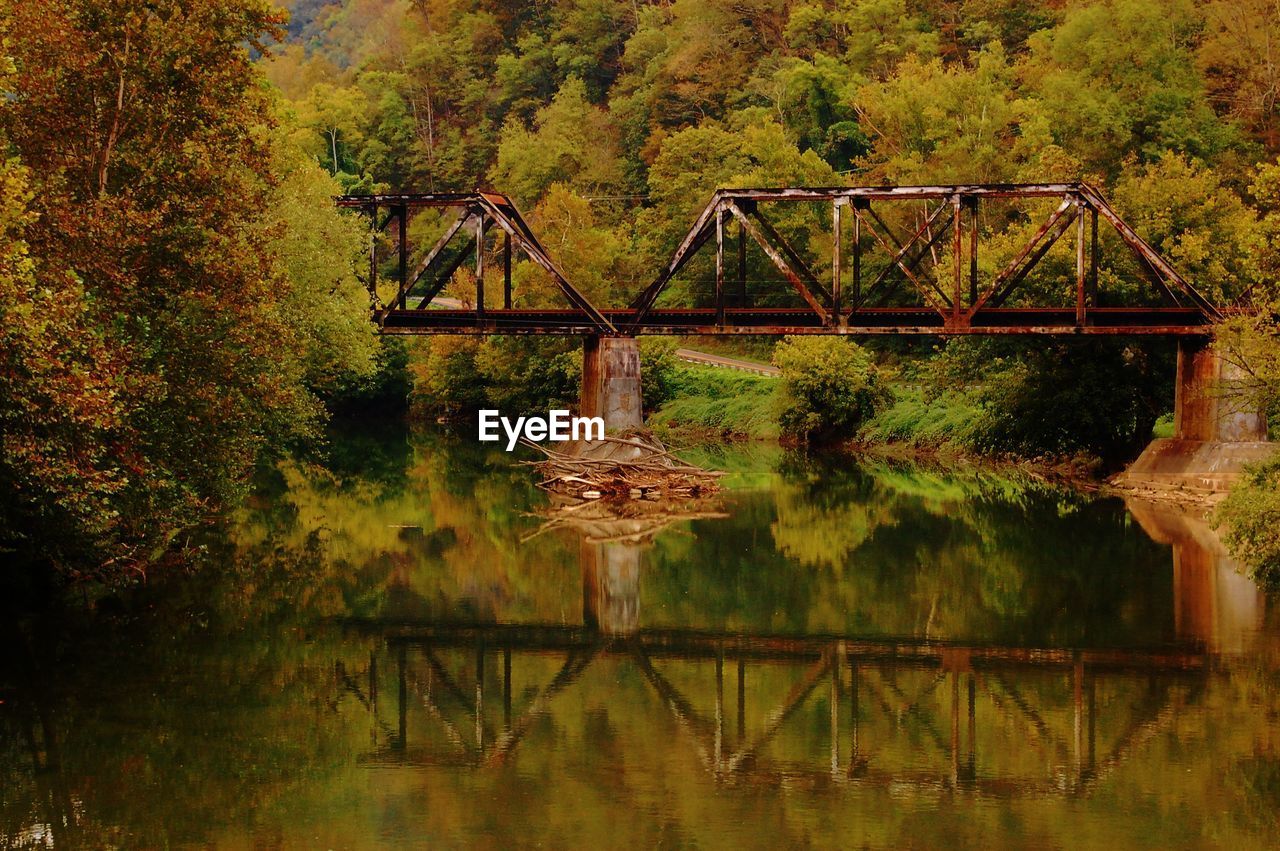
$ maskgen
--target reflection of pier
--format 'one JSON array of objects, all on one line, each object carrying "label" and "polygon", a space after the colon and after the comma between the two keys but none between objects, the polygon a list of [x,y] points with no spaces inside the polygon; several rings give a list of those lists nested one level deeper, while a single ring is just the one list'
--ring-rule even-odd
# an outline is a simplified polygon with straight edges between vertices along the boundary
[{"label": "reflection of pier", "polygon": [[[1135,651],[966,646],[919,640],[868,640],[834,637],[751,636],[687,631],[643,631],[612,637],[590,627],[357,623],[351,628],[385,638],[385,649],[372,655],[367,671],[339,671],[346,690],[363,702],[377,723],[375,761],[427,765],[497,766],[509,759],[541,718],[554,715],[556,697],[576,684],[591,666],[610,666],[610,682],[630,676],[661,704],[705,770],[720,782],[778,782],[919,785],[1000,796],[1080,793],[1174,721],[1181,706],[1197,698],[1216,665],[1197,649]],[[821,754],[790,752],[813,728],[795,719],[807,711],[823,713],[826,743]],[[513,689],[513,670],[537,668],[542,685]],[[389,681],[396,686],[391,706],[379,707],[377,696]]]},{"label": "reflection of pier", "polygon": [[1172,546],[1174,587],[1174,614],[1176,634],[1181,638],[1199,640],[1215,652],[1239,652],[1252,645],[1262,621],[1265,597],[1257,585],[1243,573],[1200,511],[1171,504],[1129,499],[1126,507],[1148,535],[1157,541]]}]

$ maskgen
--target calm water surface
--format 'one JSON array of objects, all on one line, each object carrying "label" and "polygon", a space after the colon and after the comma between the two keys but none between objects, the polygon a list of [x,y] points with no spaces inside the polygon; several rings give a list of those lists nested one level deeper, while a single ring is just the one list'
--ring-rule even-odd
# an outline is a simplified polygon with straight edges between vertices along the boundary
[{"label": "calm water surface", "polygon": [[0,676],[0,847],[279,848],[485,847],[1268,847],[1280,836],[1280,632],[1277,606],[1236,573],[1204,523],[1175,511],[1086,495],[986,473],[950,473],[842,458],[804,459],[767,446],[698,456],[731,472],[728,491],[714,503],[679,506],[676,518],[583,509],[546,519],[547,500],[508,456],[440,435],[339,436],[324,467],[287,461],[271,472],[237,520],[206,543],[206,569],[152,583],[135,597],[99,603],[100,615],[15,620],[6,626]]}]

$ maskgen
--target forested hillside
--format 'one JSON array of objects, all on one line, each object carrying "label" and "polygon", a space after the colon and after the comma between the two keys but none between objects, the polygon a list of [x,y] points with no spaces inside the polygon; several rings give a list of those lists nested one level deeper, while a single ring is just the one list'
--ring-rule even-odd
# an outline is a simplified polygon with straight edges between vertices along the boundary
[{"label": "forested hillside", "polygon": [[[288,40],[267,62],[267,74],[289,100],[305,148],[350,191],[496,188],[517,199],[576,284],[601,303],[622,304],[651,280],[716,186],[1086,180],[1103,188],[1123,215],[1209,297],[1222,304],[1274,294],[1276,218],[1280,205],[1276,96],[1280,67],[1268,58],[1280,31],[1275,3],[1120,0],[1070,3],[749,0],[567,0],[517,4],[474,0],[299,2]],[[982,402],[1022,421],[1067,418],[1051,432],[997,434],[995,444],[1020,452],[1089,450],[1121,456],[1148,437],[1154,420],[1171,407],[1171,354],[1159,346],[1037,344],[989,342],[951,345],[936,373],[964,385],[1004,383]],[[419,374],[427,406],[473,405],[475,384],[501,385],[523,344],[433,342]],[[1139,303],[1154,296],[1115,241],[1104,245],[1103,287],[1111,304]],[[1040,223],[1031,215],[1005,211],[983,221],[983,273],[994,274],[1003,248],[1025,239]],[[781,227],[823,272],[830,214],[814,210],[786,212]],[[1024,297],[1045,300],[1058,296],[1072,257],[1065,239],[1032,276]],[[695,264],[669,294],[673,302],[704,303],[710,294],[709,268]],[[795,298],[758,257],[752,275],[757,303],[787,303]],[[528,266],[517,271],[517,300],[530,305],[552,299],[547,282]],[[541,373],[541,390],[572,394],[573,378],[550,366]],[[410,236],[429,245],[429,218]]]}]

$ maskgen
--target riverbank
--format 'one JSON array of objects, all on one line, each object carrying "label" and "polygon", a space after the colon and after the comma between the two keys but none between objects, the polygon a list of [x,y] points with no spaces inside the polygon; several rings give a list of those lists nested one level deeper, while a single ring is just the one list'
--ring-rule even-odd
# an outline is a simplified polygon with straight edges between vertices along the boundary
[{"label": "riverbank", "polygon": [[[896,384],[891,386],[892,400],[851,436],[823,448],[888,459],[955,466],[984,466],[1031,471],[1044,478],[1074,480],[1096,488],[1107,473],[1101,460],[1089,454],[1020,456],[1013,453],[984,451],[977,436],[985,413],[973,399],[957,391],[928,396],[919,385]],[[701,366],[683,365],[672,372],[670,398],[648,417],[648,425],[667,442],[700,444],[722,442],[776,441],[789,444],[778,423],[785,403],[780,379]]]}]

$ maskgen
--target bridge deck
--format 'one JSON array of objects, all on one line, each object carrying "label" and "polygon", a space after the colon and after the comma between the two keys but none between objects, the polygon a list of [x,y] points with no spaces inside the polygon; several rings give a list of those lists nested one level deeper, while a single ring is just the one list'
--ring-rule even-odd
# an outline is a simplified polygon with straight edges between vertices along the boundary
[{"label": "bridge deck", "polygon": [[[640,334],[667,335],[746,335],[815,334],[886,335],[1134,335],[1201,336],[1211,333],[1211,320],[1195,307],[1135,308],[1088,308],[1084,325],[1077,324],[1076,308],[986,308],[975,313],[967,325],[950,325],[942,314],[929,307],[896,307],[847,310],[837,325],[823,324],[821,317],[808,308],[731,308],[724,310],[724,324],[717,324],[715,309],[651,309],[632,330]],[[555,335],[599,333],[588,315],[573,309],[488,309],[483,312],[454,309],[389,310],[383,318],[382,331],[392,334],[519,335]],[[601,312],[617,327],[632,327],[636,309],[606,309]]]}]

